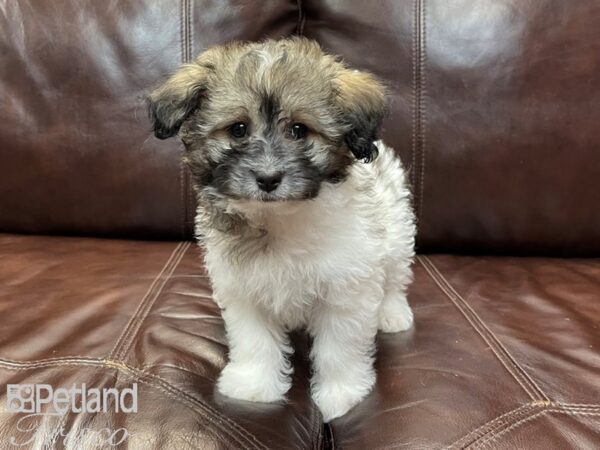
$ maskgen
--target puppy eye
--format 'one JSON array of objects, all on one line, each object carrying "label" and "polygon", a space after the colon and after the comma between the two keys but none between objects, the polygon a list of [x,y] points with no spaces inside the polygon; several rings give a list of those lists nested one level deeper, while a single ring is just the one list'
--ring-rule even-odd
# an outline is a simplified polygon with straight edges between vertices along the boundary
[{"label": "puppy eye", "polygon": [[243,138],[247,133],[247,126],[245,123],[241,122],[237,122],[230,126],[229,131],[232,137],[237,138]]},{"label": "puppy eye", "polygon": [[308,130],[307,126],[301,123],[294,123],[291,128],[291,132],[293,139],[297,140],[302,139],[307,136],[306,135],[308,131]]}]

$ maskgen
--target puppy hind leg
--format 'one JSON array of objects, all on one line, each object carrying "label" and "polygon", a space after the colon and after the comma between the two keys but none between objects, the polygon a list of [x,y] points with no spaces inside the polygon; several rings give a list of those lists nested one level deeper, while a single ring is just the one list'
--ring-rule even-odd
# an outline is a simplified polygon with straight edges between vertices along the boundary
[{"label": "puppy hind leg", "polygon": [[293,352],[283,327],[271,320],[255,306],[248,303],[230,302],[223,312],[229,343],[229,362],[222,371],[217,383],[217,387],[219,392],[229,397],[243,400],[259,402],[273,402],[283,399],[291,384],[290,376],[292,368],[287,356]]},{"label": "puppy hind leg", "polygon": [[408,330],[413,326],[413,312],[407,301],[407,290],[408,286],[412,280],[412,270],[410,266],[410,262],[398,262],[387,266],[383,300],[379,307],[378,316],[378,327],[382,332],[389,333],[393,333]]}]

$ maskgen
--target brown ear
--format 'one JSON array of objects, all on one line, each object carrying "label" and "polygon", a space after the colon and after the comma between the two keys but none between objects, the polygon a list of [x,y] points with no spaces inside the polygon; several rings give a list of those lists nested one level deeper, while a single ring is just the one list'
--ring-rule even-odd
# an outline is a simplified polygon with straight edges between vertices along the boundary
[{"label": "brown ear", "polygon": [[344,137],[347,146],[358,159],[369,162],[377,157],[377,149],[374,143],[378,138],[378,133],[386,108],[386,102],[385,87],[370,74],[355,70],[343,69],[337,79],[343,116],[342,120],[346,122],[348,129]]},{"label": "brown ear", "polygon": [[153,130],[156,137],[160,139],[165,139],[176,135],[183,121],[199,106],[200,96],[207,86],[208,76],[213,67],[209,64],[202,64],[199,59],[197,62],[183,66],[163,84],[154,90],[148,97],[148,104],[150,117],[153,123]]}]

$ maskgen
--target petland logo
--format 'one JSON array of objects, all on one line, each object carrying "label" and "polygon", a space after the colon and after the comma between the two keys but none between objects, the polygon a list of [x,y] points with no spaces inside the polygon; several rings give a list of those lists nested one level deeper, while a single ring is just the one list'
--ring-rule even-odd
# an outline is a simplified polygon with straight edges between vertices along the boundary
[{"label": "petland logo", "polygon": [[87,388],[85,383],[78,386],[74,385],[70,388],[54,388],[48,384],[7,384],[7,411],[13,413],[20,413],[50,415],[63,415],[69,412],[78,413],[104,413],[109,412],[136,413],[138,409],[138,396],[137,383],[133,384],[131,388],[126,388],[121,390],[114,388]]}]

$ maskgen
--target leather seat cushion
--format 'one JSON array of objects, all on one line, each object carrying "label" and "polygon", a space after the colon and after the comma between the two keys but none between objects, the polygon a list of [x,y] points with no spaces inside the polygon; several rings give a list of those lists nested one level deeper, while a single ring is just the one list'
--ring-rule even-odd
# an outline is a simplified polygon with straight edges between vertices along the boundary
[{"label": "leather seat cushion", "polygon": [[[175,243],[0,235],[0,383],[47,383],[57,387],[83,383],[96,387],[126,387],[138,382],[140,410],[135,414],[69,414],[64,417],[43,417],[51,439],[61,440],[58,430],[100,429],[117,424],[133,434],[129,443],[147,448],[181,448],[203,446],[213,448],[322,448],[332,444],[342,449],[437,448],[454,444],[454,448],[524,448],[592,448],[600,442],[600,301],[600,260],[480,257],[436,255],[418,257],[410,298],[416,317],[416,328],[406,333],[378,336],[378,382],[372,395],[346,416],[325,427],[309,396],[308,342],[304,336],[295,334],[294,379],[288,403],[271,405],[240,402],[223,397],[215,391],[215,381],[227,358],[227,345],[218,307],[212,302],[209,282],[202,268],[200,250],[191,242]],[[19,415],[2,412],[2,440],[14,435]]]}]

